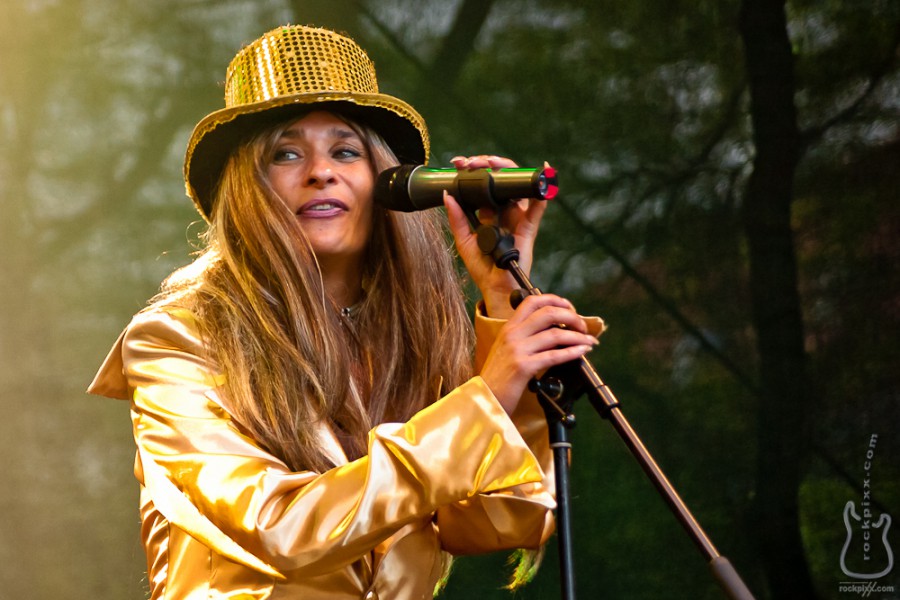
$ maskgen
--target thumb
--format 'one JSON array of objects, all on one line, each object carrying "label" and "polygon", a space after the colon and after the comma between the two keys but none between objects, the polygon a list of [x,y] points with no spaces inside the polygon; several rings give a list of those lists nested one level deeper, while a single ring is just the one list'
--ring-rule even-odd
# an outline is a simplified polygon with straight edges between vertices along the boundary
[{"label": "thumb", "polygon": [[453,196],[444,191],[443,197],[444,205],[447,211],[448,219],[448,223],[453,234],[457,241],[465,239],[472,234],[470,230],[468,219],[463,210]]}]

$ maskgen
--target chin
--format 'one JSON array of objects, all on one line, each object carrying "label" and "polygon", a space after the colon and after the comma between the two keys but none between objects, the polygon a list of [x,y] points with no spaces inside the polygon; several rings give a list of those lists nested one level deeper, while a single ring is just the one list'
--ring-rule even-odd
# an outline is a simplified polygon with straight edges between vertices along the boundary
[{"label": "chin", "polygon": [[314,253],[320,262],[325,262],[346,261],[361,260],[364,253],[363,249],[359,249],[343,247],[327,246],[321,246],[313,244],[312,247]]}]

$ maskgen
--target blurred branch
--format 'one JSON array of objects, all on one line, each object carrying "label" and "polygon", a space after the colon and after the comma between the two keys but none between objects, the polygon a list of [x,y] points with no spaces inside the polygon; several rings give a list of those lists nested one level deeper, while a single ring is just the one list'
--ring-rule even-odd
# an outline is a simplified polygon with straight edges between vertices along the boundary
[{"label": "blurred branch", "polygon": [[[723,106],[722,116],[718,119],[698,152],[688,159],[672,167],[664,166],[653,170],[653,183],[649,186],[635,199],[629,203],[629,208],[643,203],[661,191],[679,187],[703,171],[713,151],[736,121],[739,115],[741,100],[746,92],[746,82],[742,81],[732,91],[730,96]],[[624,179],[640,180],[642,173],[638,171],[623,172]],[[629,211],[627,206],[613,225],[622,225],[627,218]]]},{"label": "blurred branch", "polygon": [[612,258],[620,265],[624,273],[639,285],[653,302],[660,306],[686,333],[698,341],[702,348],[718,361],[742,386],[756,396],[760,396],[760,389],[753,379],[742,370],[739,365],[717,347],[675,304],[663,294],[612,245],[605,238],[597,229],[584,222],[570,205],[557,199],[553,200],[582,230],[586,234]]},{"label": "blurred branch", "polygon": [[892,70],[896,63],[898,55],[900,55],[900,22],[895,29],[895,34],[889,50],[880,62],[876,64],[869,76],[865,87],[856,99],[847,106],[819,125],[807,129],[801,132],[802,147],[802,153],[811,145],[820,139],[830,128],[850,120],[857,114],[860,108],[872,95],[878,86]]},{"label": "blurred branch", "polygon": [[[834,456],[819,444],[815,443],[811,446],[815,456],[819,457],[830,469],[842,479],[862,497],[865,495],[866,491],[862,483],[850,474],[848,470],[844,468]],[[872,495],[869,500],[874,507],[886,514],[898,514],[898,511],[888,509]]]},{"label": "blurred branch", "polygon": [[[53,229],[55,236],[51,242],[42,248],[42,252],[49,257],[61,253],[71,239],[78,239],[77,232],[97,227],[100,222],[120,220],[125,209],[121,204],[135,197],[142,187],[164,170],[168,149],[183,123],[173,120],[171,114],[182,114],[176,110],[171,110],[161,115],[156,115],[157,111],[145,111],[149,115],[155,115],[145,125],[143,134],[137,137],[137,143],[130,150],[139,158],[129,172],[104,191],[100,201],[91,203],[88,209],[63,222],[58,222]],[[190,103],[195,96],[192,92],[171,95]],[[156,164],[152,169],[148,164],[150,159],[156,160]],[[135,210],[135,206],[127,210]]]},{"label": "blurred branch", "polygon": [[[452,90],[454,84],[493,5],[494,0],[465,0],[459,9],[453,24],[445,37],[431,65],[427,65],[405,47],[393,30],[388,27],[362,2],[357,0],[356,4],[360,12],[401,55],[409,63],[420,73],[423,84],[423,94],[438,90],[442,93]],[[437,72],[441,74],[440,86],[433,85],[433,81],[428,73]]]}]

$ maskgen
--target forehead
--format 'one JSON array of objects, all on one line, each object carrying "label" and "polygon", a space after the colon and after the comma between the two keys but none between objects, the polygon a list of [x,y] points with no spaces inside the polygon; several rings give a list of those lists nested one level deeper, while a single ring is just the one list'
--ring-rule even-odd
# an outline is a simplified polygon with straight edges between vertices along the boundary
[{"label": "forehead", "polygon": [[282,137],[301,138],[327,137],[350,138],[361,139],[360,136],[348,122],[334,114],[326,111],[314,111],[290,122],[285,126],[281,134]]}]

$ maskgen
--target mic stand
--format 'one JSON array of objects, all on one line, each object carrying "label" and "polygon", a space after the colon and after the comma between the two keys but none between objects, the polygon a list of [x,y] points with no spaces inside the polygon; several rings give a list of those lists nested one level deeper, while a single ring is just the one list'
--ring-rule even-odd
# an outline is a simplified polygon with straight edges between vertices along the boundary
[{"label": "mic stand", "polygon": [[[566,600],[575,600],[575,594],[568,470],[571,445],[568,439],[568,429],[574,427],[575,419],[571,409],[576,399],[585,393],[601,417],[610,422],[707,561],[717,581],[731,600],[756,600],[728,559],[719,553],[621,412],[619,402],[585,357],[576,360],[550,369],[539,379],[533,379],[528,388],[537,394],[547,416],[551,448],[553,452],[557,493],[557,526],[560,557],[562,597]],[[483,253],[491,256],[497,266],[510,272],[522,290],[523,296],[541,294],[518,264],[519,252],[514,246],[514,236],[498,227],[481,224],[472,210],[463,209],[477,235],[478,244]]]}]

